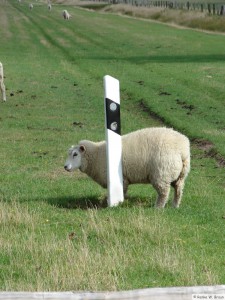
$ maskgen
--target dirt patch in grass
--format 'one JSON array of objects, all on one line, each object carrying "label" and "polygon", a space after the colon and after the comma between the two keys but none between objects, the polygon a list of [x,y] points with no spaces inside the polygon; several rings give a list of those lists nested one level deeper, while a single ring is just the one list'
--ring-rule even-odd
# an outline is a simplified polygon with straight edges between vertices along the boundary
[{"label": "dirt patch in grass", "polygon": [[205,152],[209,152],[214,146],[214,144],[209,141],[201,139],[194,139],[193,141],[197,147]]},{"label": "dirt patch in grass", "polygon": [[204,152],[204,156],[207,157],[215,159],[218,167],[220,167],[225,168],[225,158],[219,154],[215,148],[214,144],[211,142],[207,140],[203,139],[193,139],[192,141],[194,145],[196,145],[198,149],[202,150]]}]

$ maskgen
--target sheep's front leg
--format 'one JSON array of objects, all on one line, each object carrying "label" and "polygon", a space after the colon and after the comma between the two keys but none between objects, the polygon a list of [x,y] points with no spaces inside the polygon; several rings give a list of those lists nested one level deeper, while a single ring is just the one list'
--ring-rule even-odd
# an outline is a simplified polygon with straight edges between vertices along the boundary
[{"label": "sheep's front leg", "polygon": [[164,184],[166,185],[160,185],[154,186],[157,191],[158,195],[158,197],[156,203],[156,207],[159,208],[164,208],[168,200],[169,195],[170,191],[170,185],[168,184]]},{"label": "sheep's front leg", "polygon": [[2,92],[3,100],[4,101],[6,101],[6,97],[5,86],[3,82],[3,78],[2,81],[0,78],[0,87]]}]

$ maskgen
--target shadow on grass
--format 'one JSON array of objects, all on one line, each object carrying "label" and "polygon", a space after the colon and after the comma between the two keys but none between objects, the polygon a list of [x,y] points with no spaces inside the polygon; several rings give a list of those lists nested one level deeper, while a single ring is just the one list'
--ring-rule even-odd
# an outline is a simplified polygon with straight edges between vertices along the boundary
[{"label": "shadow on grass", "polygon": [[47,199],[47,202],[51,205],[55,206],[56,207],[70,209],[80,209],[84,210],[91,209],[97,209],[106,208],[107,206],[107,201],[96,196],[82,197],[77,198],[72,196],[67,196],[69,197],[63,196],[61,197],[55,198],[51,198]]},{"label": "shadow on grass", "polygon": [[[72,196],[68,196],[68,197],[63,196],[63,197],[45,199],[51,205],[59,208],[74,209],[79,209],[83,210],[92,209],[101,209],[109,207],[108,206],[106,197],[105,199],[95,196],[76,198]],[[155,203],[155,199],[148,198],[144,197],[127,197],[120,205],[119,203],[119,207],[125,208],[138,207],[144,207],[148,208],[150,207],[154,207]]]},{"label": "shadow on grass", "polygon": [[144,197],[145,196],[141,197],[129,196],[124,200],[124,202],[120,204],[121,207],[126,208],[137,207],[141,207],[145,208],[154,207],[155,205],[155,200],[154,198]]},{"label": "shadow on grass", "polygon": [[[150,62],[157,63],[193,63],[224,62],[225,60],[225,55],[223,54],[213,54],[208,55],[206,54],[201,55],[195,54],[193,55],[159,55],[139,56],[135,56],[117,57],[116,59],[119,61],[126,61],[137,64],[142,64]],[[101,56],[103,57],[95,56],[91,57],[89,57],[89,59],[103,60],[111,60],[115,59],[115,57],[107,56]],[[88,59],[88,57],[84,58]]]},{"label": "shadow on grass", "polygon": [[129,60],[131,60],[136,63],[156,62],[161,63],[197,63],[216,62],[220,62],[225,61],[225,55],[216,55],[218,54],[212,55],[206,55],[202,54],[204,55],[170,55],[142,56],[133,57]]}]

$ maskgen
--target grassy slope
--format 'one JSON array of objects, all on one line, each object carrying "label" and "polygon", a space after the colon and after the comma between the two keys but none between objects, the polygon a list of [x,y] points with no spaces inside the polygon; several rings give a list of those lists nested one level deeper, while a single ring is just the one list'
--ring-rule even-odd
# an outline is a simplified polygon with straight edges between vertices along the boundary
[{"label": "grassy slope", "polygon": [[[150,118],[147,111],[141,111],[141,103],[190,136],[211,139],[218,151],[224,154],[223,128],[224,124],[223,47],[223,37],[176,29],[156,24],[69,8],[72,18],[68,23],[60,17],[62,8],[56,5],[50,14],[46,6],[36,5],[31,13],[25,0],[21,6],[12,1],[5,1],[0,11],[1,35],[0,60],[4,62],[8,101],[0,105],[1,144],[0,169],[5,171],[0,174],[0,248],[0,286],[2,290],[103,290],[130,289],[157,286],[208,284],[223,283],[225,279],[224,260],[224,238],[221,234],[224,227],[224,169],[218,168],[213,160],[204,157],[202,152],[193,148],[192,170],[187,183],[181,208],[177,211],[170,208],[160,211],[152,209],[156,194],[149,186],[131,187],[129,201],[114,209],[87,209],[96,205],[101,207],[101,201],[104,194],[103,190],[78,172],[72,175],[63,172],[66,147],[82,138],[97,140],[104,139],[104,128],[102,76],[109,74],[120,79],[122,104],[122,124],[124,133],[142,127],[157,125],[157,121]],[[82,127],[72,124],[81,121]],[[193,109],[182,107],[192,105]]]},{"label": "grassy slope", "polygon": [[[224,33],[225,29],[225,23],[224,18],[217,14],[218,11],[220,11],[221,5],[217,4],[216,7],[216,13],[214,16],[213,14],[209,15],[207,7],[209,3],[208,0],[204,7],[204,12],[200,12],[200,5],[197,10],[189,9],[191,10],[183,9],[166,9],[163,7],[157,7],[149,6],[151,7],[141,6],[137,6],[125,4],[112,5],[106,4],[83,4],[86,7],[91,9],[117,13],[134,17],[147,19],[154,20],[165,23],[168,23],[172,25],[181,26],[198,29]],[[82,5],[82,2],[79,3]]]}]

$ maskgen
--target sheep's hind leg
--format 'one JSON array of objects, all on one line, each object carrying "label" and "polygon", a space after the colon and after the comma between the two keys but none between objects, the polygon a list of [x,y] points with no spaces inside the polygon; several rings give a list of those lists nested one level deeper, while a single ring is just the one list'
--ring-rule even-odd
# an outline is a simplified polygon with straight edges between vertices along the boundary
[{"label": "sheep's hind leg", "polygon": [[184,183],[184,179],[178,179],[175,183],[174,181],[171,185],[174,187],[174,194],[173,207],[178,208],[180,204],[183,192]]},{"label": "sheep's hind leg", "polygon": [[154,186],[157,191],[158,195],[158,197],[156,203],[156,207],[159,208],[164,208],[168,200],[169,195],[170,191],[170,185],[168,184],[161,186]]},{"label": "sheep's hind leg", "polygon": [[129,184],[129,183],[125,178],[123,181],[123,188],[124,198],[127,198],[127,192]]}]

